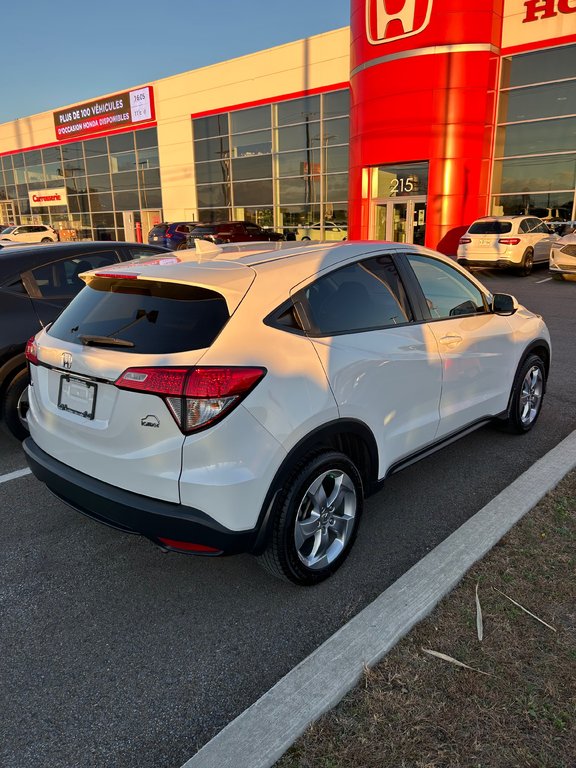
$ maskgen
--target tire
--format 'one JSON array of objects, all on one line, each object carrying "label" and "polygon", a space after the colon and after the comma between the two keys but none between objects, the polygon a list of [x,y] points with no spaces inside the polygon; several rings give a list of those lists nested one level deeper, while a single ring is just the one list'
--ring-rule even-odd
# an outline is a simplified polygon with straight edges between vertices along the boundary
[{"label": "tire", "polygon": [[536,422],[540,413],[543,401],[546,377],[544,363],[538,355],[529,355],[522,363],[517,372],[512,389],[509,413],[507,417],[501,424],[507,431],[520,434],[530,431]]},{"label": "tire", "polygon": [[258,558],[259,562],[271,575],[304,586],[311,586],[319,583],[334,573],[344,562],[354,543],[363,508],[363,491],[362,480],[354,463],[343,454],[335,451],[324,451],[306,456],[296,464],[290,476],[278,495],[272,511],[271,529],[266,549]]},{"label": "tire", "polygon": [[557,281],[564,281],[564,276],[562,273],[552,272],[550,274],[553,279]]},{"label": "tire", "polygon": [[531,274],[533,266],[534,261],[534,255],[532,249],[527,249],[523,255],[522,264],[519,270],[519,274],[522,276],[527,276]]},{"label": "tire", "polygon": [[41,241],[42,243],[51,242],[55,242],[50,238],[42,238]]},{"label": "tire", "polygon": [[184,242],[177,245],[175,250],[184,250],[189,248],[188,244],[185,242]]},{"label": "tire", "polygon": [[301,239],[301,241],[309,241],[312,239],[308,236],[303,236]]},{"label": "tire", "polygon": [[29,433],[26,423],[26,415],[28,408],[28,401],[27,390],[29,382],[29,376],[27,367],[18,371],[8,384],[4,396],[1,406],[2,410],[2,425],[4,430],[20,441],[24,439],[29,435]]}]

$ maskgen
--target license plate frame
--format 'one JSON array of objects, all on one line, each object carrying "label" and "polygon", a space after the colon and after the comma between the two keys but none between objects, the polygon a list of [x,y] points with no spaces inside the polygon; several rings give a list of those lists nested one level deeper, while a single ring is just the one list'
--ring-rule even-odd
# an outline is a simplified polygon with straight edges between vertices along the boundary
[{"label": "license plate frame", "polygon": [[95,416],[97,393],[97,384],[68,374],[63,374],[60,378],[58,397],[58,408],[66,412],[78,415],[88,420],[93,420]]}]

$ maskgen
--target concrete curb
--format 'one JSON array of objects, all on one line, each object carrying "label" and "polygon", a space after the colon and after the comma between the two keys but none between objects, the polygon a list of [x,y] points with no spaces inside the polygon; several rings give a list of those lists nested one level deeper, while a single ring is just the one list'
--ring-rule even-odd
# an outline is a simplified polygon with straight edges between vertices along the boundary
[{"label": "concrete curb", "polygon": [[270,768],[315,719],[337,704],[358,681],[365,666],[372,667],[416,624],[429,614],[442,598],[458,584],[466,572],[480,559],[576,465],[576,431],[574,431],[392,585],[375,600],[325,642],[251,706],[230,723],[181,768]]}]

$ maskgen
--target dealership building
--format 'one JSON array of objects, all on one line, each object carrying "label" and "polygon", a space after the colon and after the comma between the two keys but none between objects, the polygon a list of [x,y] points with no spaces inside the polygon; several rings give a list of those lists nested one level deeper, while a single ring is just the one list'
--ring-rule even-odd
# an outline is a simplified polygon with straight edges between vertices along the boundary
[{"label": "dealership building", "polygon": [[460,234],[473,219],[482,215],[533,214],[549,220],[576,220],[576,0],[479,0],[472,6],[459,0],[352,0],[350,26],[214,65],[138,85],[125,92],[109,94],[0,125],[0,222],[4,224],[52,224],[64,239],[137,239],[159,221],[210,221],[240,219],[312,239],[381,239],[419,243],[453,254]]}]

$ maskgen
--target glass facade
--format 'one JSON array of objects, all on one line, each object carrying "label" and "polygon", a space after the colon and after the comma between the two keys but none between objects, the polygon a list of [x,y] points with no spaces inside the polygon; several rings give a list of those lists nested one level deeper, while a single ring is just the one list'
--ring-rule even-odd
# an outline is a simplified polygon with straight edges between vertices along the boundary
[{"label": "glass facade", "polygon": [[[162,210],[157,132],[155,127],[141,130],[66,144],[4,156],[0,158],[0,223],[28,224],[35,223],[49,224],[61,232],[69,232],[70,239],[105,240],[125,240],[123,211],[138,212],[150,209]],[[66,188],[67,205],[38,207],[30,207],[30,194],[35,191]]]},{"label": "glass facade", "polygon": [[234,219],[251,221],[297,237],[322,238],[325,228],[337,223],[345,237],[348,217],[349,90],[345,89],[226,113],[193,119],[194,151],[199,220],[206,222]]},{"label": "glass facade", "polygon": [[512,56],[503,60],[493,180],[492,215],[531,214],[550,221],[575,220],[576,214],[576,44]]}]

